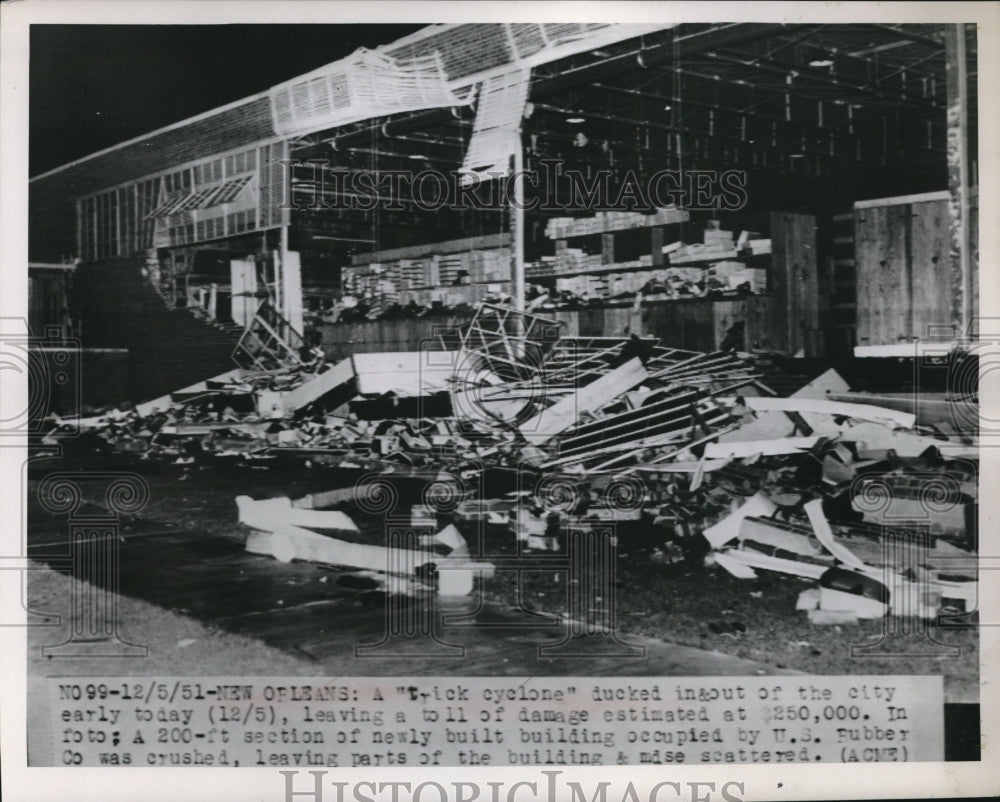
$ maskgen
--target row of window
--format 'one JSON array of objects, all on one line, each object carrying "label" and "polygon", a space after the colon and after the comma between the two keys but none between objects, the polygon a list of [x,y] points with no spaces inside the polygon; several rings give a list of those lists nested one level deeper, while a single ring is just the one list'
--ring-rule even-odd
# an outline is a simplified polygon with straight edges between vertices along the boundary
[{"label": "row of window", "polygon": [[147,219],[157,200],[159,180],[151,179],[82,199],[78,206],[79,253],[83,259],[93,259],[106,258],[139,251],[151,247],[154,228],[152,221]]},{"label": "row of window", "polygon": [[256,161],[257,154],[256,149],[251,149],[244,152],[228,156],[225,161],[226,176],[233,176],[242,173],[252,171],[256,169]]},{"label": "row of window", "polygon": [[169,193],[182,191],[190,188],[191,184],[191,171],[188,169],[183,169],[163,176],[163,183],[165,190]]},{"label": "row of window", "polygon": [[252,209],[196,221],[180,222],[168,227],[166,231],[170,246],[180,245],[222,238],[254,230],[256,226],[255,213]]},{"label": "row of window", "polygon": [[199,220],[196,225],[197,239],[202,240],[220,238],[226,236],[226,222],[224,216],[220,216],[204,220]]},{"label": "row of window", "polygon": [[256,229],[256,217],[255,210],[243,210],[225,215],[197,221],[179,221],[168,227],[167,232],[170,245],[178,245],[232,236]]},{"label": "row of window", "polygon": [[190,243],[194,241],[195,228],[193,222],[185,225],[170,227],[167,232],[169,237],[170,245],[180,245]]},{"label": "row of window", "polygon": [[255,210],[245,210],[232,213],[228,216],[228,226],[230,234],[237,234],[252,230],[256,228]]},{"label": "row of window", "polygon": [[194,185],[201,185],[208,184],[255,170],[257,163],[257,157],[256,148],[204,162],[185,169],[176,171],[163,177],[165,187],[167,192],[190,189]]},{"label": "row of window", "polygon": [[[254,174],[259,167],[265,174],[265,186],[281,178],[271,174],[286,152],[283,142],[263,146],[262,155],[254,148],[217,158],[155,178],[145,180],[80,199],[77,204],[78,224],[78,250],[81,259],[87,261],[134,253],[156,246],[185,244],[252,231],[261,226],[272,225],[278,199],[268,196],[264,204],[259,203],[258,194],[249,189]],[[213,217],[196,221],[191,218],[207,214]],[[230,214],[221,214],[227,203]]]},{"label": "row of window", "polygon": [[152,195],[147,181],[143,185],[122,188],[81,200],[79,210],[81,258],[85,260],[103,259],[136,252],[153,246],[154,228],[157,223],[164,225],[170,246],[219,238],[256,229],[256,208],[246,209],[193,222],[190,212],[155,219],[148,213],[142,214],[152,203]]},{"label": "row of window", "polygon": [[192,169],[195,185],[202,185],[220,181],[226,178],[230,178],[256,169],[256,149],[251,149],[246,151],[215,159],[211,161],[196,165]]}]

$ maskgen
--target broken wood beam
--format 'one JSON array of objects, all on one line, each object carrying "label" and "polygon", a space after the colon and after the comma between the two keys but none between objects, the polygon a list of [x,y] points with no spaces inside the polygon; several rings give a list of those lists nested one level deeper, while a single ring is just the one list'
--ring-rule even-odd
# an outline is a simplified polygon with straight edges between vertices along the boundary
[{"label": "broken wood beam", "polygon": [[286,391],[262,390],[257,392],[257,412],[263,417],[282,417],[292,414],[328,394],[342,387],[343,397],[337,404],[345,402],[355,395],[353,383],[356,377],[350,357],[335,364],[325,371],[317,374],[306,374],[307,378],[296,388]]},{"label": "broken wood beam", "polygon": [[742,403],[753,411],[774,411],[833,415],[883,423],[887,422],[899,427],[913,428],[915,421],[915,414],[874,405],[801,398],[757,397],[748,396],[741,399]]},{"label": "broken wood beam", "polygon": [[956,414],[956,404],[965,404],[975,403],[971,397],[951,398],[944,394],[926,393],[922,392],[918,395],[914,393],[902,394],[875,394],[859,392],[830,393],[829,400],[838,402],[875,405],[881,408],[892,409],[914,414],[918,425],[931,425],[942,422],[953,423],[962,416]]},{"label": "broken wood beam", "polygon": [[766,496],[759,492],[746,500],[743,504],[717,523],[705,529],[702,534],[713,548],[718,548],[730,542],[739,538],[741,526],[744,518],[751,516],[767,516],[773,514],[778,507]]},{"label": "broken wood beam", "polygon": [[557,435],[573,427],[583,413],[596,411],[647,379],[649,375],[639,359],[634,358],[620,367],[611,371],[567,396],[528,420],[519,427],[523,435],[533,441],[544,444]]},{"label": "broken wood beam", "polygon": [[476,575],[488,577],[493,575],[494,565],[469,559],[467,546],[455,530],[438,533],[433,540],[452,549],[452,554],[440,555],[429,549],[373,545],[343,540],[313,531],[309,528],[359,532],[357,528],[345,513],[294,507],[288,498],[254,500],[247,496],[236,498],[240,522],[256,530],[249,535],[245,547],[248,552],[272,556],[285,563],[295,559],[416,577],[424,566],[434,566],[438,582],[438,593],[442,595],[465,595],[472,592]]},{"label": "broken wood beam", "polygon": [[770,440],[715,443],[708,444],[705,449],[704,456],[710,459],[745,458],[763,455],[767,456],[798,453],[813,448],[821,438],[817,436],[809,437],[787,437]]}]

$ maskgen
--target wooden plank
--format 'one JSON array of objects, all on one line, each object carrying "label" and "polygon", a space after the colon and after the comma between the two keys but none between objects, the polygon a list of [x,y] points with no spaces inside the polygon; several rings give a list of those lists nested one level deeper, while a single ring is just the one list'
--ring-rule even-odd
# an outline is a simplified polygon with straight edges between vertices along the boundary
[{"label": "wooden plank", "polygon": [[[739,321],[745,324],[744,332],[748,332],[746,326],[750,304],[749,299],[742,298],[718,300],[711,306],[713,327],[712,350],[719,348],[731,327]],[[746,341],[736,349],[742,351],[746,350]]]},{"label": "wooden plank", "polygon": [[862,342],[881,342],[882,308],[883,304],[882,283],[882,271],[878,268],[882,258],[882,231],[885,214],[884,210],[873,208],[854,212],[854,257],[857,288],[857,338]]},{"label": "wooden plank", "polygon": [[354,502],[358,494],[358,488],[354,486],[343,488],[336,488],[332,490],[308,494],[298,499],[291,501],[291,506],[309,509],[319,509],[345,502]]},{"label": "wooden plank", "polygon": [[947,253],[947,205],[943,200],[927,197],[926,201],[913,204],[900,203],[884,206],[867,205],[856,213],[856,270],[858,293],[857,319],[858,339],[871,345],[892,344],[913,337],[927,337],[932,329],[950,323],[951,288],[947,271],[943,269]]},{"label": "wooden plank", "polygon": [[867,309],[858,304],[856,316],[859,321],[870,315],[869,331],[872,342],[885,342],[892,341],[891,335],[887,332],[886,317],[891,306],[889,302],[890,288],[888,280],[889,267],[892,262],[891,255],[891,221],[888,208],[872,208],[871,213],[876,221],[876,238],[868,264],[855,266],[869,277],[871,306]]},{"label": "wooden plank", "polygon": [[822,351],[822,346],[817,347],[813,338],[820,329],[819,315],[821,295],[819,277],[816,236],[816,218],[811,215],[794,215],[796,258],[795,286],[796,306],[799,311],[799,317],[796,323],[799,335],[803,338],[799,347],[806,351],[806,356],[814,357],[820,355],[817,351]]},{"label": "wooden plank", "polygon": [[947,201],[941,200],[912,206],[909,221],[911,229],[910,239],[912,243],[911,298],[911,323],[908,335],[924,339],[951,323],[952,285],[946,266],[949,258],[949,218]]},{"label": "wooden plank", "polygon": [[874,394],[858,392],[843,392],[829,395],[829,400],[850,403],[870,403],[881,407],[914,413],[917,424],[930,425],[941,422],[954,422],[956,401],[950,399],[943,394],[935,394],[921,393],[918,397],[912,393],[894,395],[890,394]]},{"label": "wooden plank", "polygon": [[907,205],[887,207],[888,223],[887,253],[884,258],[885,308],[882,323],[882,342],[898,341],[901,337],[912,337],[912,299],[911,292],[913,261],[911,233],[911,207]]},{"label": "wooden plank", "polygon": [[791,330],[789,319],[794,310],[790,310],[791,286],[792,279],[790,266],[791,258],[789,252],[788,229],[782,223],[781,215],[773,212],[770,216],[770,229],[772,244],[772,259],[769,277],[770,288],[782,313],[776,332],[776,349],[788,353],[795,353],[794,343],[790,335]]},{"label": "wooden plank", "polygon": [[877,244],[878,233],[876,229],[878,222],[878,213],[873,210],[857,210],[854,216],[855,236],[856,316],[856,336],[859,342],[872,342],[873,304],[878,294],[873,285],[873,280],[877,278],[878,274],[866,266],[878,263]]},{"label": "wooden plank", "polygon": [[776,506],[767,496],[759,492],[745,501],[741,506],[724,518],[703,531],[703,535],[713,548],[718,548],[739,537],[743,519],[749,516],[769,516],[775,512]]},{"label": "wooden plank", "polygon": [[820,557],[824,554],[813,542],[809,536],[775,519],[756,516],[747,516],[741,521],[738,538],[742,542],[749,540],[755,543],[769,546],[786,551],[809,557]]},{"label": "wooden plank", "polygon": [[280,273],[279,280],[281,291],[281,307],[280,312],[293,330],[299,333],[303,333],[303,308],[300,254],[296,251],[291,251],[286,249],[281,251],[278,261]]},{"label": "wooden plank", "polygon": [[947,201],[950,197],[947,190],[901,196],[863,200],[854,202],[854,210],[860,210],[874,208],[878,208],[895,205],[906,205],[943,200]]},{"label": "wooden plank", "polygon": [[872,405],[803,398],[746,397],[742,401],[748,408],[757,411],[803,412],[842,416],[864,420],[873,420],[877,422],[887,422],[906,428],[912,428],[915,422],[915,414]]},{"label": "wooden plank", "polygon": [[634,470],[641,473],[658,474],[681,473],[709,473],[725,467],[732,462],[728,459],[710,460],[684,461],[660,464],[650,463],[635,466]]},{"label": "wooden plank", "polygon": [[660,400],[653,401],[643,406],[581,425],[567,437],[574,440],[587,435],[604,433],[666,415],[672,417],[688,413],[691,404],[699,402],[705,396],[694,390],[686,390],[682,392],[673,392],[659,391]]},{"label": "wooden plank", "polygon": [[615,263],[615,239],[613,233],[601,233],[601,256],[602,264],[606,264],[610,265]]},{"label": "wooden plank", "polygon": [[272,525],[287,524],[294,526],[317,528],[356,533],[360,531],[354,522],[343,512],[332,510],[320,510],[294,506],[288,497],[255,500],[242,494],[235,499],[237,505],[239,522],[258,529],[271,529]]},{"label": "wooden plank", "polygon": [[555,436],[571,428],[583,413],[599,409],[647,379],[649,375],[639,359],[635,358],[592,382],[539,413],[520,426],[521,433],[533,442],[546,443]]},{"label": "wooden plank", "polygon": [[341,386],[346,385],[354,379],[355,375],[351,359],[345,359],[337,363],[328,370],[305,382],[295,389],[281,395],[281,404],[286,414],[292,413]]},{"label": "wooden plank", "polygon": [[[637,428],[634,424],[627,427],[617,426],[618,433],[601,432],[582,438],[564,441],[560,445],[560,454],[566,455],[581,452],[589,452],[595,447],[602,447],[640,442],[637,438],[657,437],[661,434],[677,434],[683,437],[690,437],[690,430],[696,420],[688,413],[675,414],[661,413],[643,419],[641,428]],[[725,413],[703,416],[703,423],[709,427],[721,426],[731,418]]]},{"label": "wooden plank", "polygon": [[240,496],[236,498],[240,522],[257,530],[247,538],[246,551],[270,555],[283,562],[298,559],[400,574],[414,575],[421,564],[434,563],[438,569],[438,592],[443,595],[464,595],[472,591],[475,575],[492,576],[494,569],[492,564],[468,559],[468,548],[456,530],[445,530],[431,538],[450,547],[451,555],[443,556],[432,551],[378,546],[342,540],[312,531],[308,527],[355,532],[359,531],[349,517],[339,511],[325,511],[294,507],[288,498],[254,500],[247,496]]},{"label": "wooden plank", "polygon": [[606,454],[624,451],[636,451],[651,447],[685,440],[685,431],[674,431],[659,434],[641,439],[595,449],[587,449],[581,453],[569,455],[563,455],[543,463],[540,467],[544,469],[554,466],[582,462],[588,459]]},{"label": "wooden plank", "polygon": [[958,442],[938,439],[904,430],[895,430],[880,423],[868,422],[862,422],[847,426],[839,426],[832,423],[823,430],[824,436],[839,437],[846,441],[857,443],[861,450],[894,450],[900,457],[918,457],[930,448],[938,450],[947,458],[967,458],[978,459],[979,455],[978,446]]},{"label": "wooden plank", "polygon": [[817,498],[803,505],[817,539],[835,558],[845,565],[855,569],[863,569],[867,567],[861,560],[848,549],[837,543],[834,535],[822,511],[822,501]]},{"label": "wooden plank", "polygon": [[[730,433],[720,436],[720,442],[731,442],[763,440],[794,435],[794,423],[783,413],[775,412],[758,415],[755,420],[744,423]],[[834,369],[830,369],[792,394],[792,399],[825,399],[828,393],[837,392],[846,392],[850,387]]]},{"label": "wooden plank", "polygon": [[814,447],[820,438],[814,437],[789,437],[760,441],[733,442],[708,444],[705,449],[704,456],[709,459],[721,459],[737,457],[746,458],[761,455],[776,455],[797,453]]},{"label": "wooden plank", "polygon": [[942,341],[919,341],[915,342],[900,342],[885,344],[859,345],[854,347],[854,356],[860,358],[917,358],[925,356],[934,356],[941,357],[960,347],[961,343]]},{"label": "wooden plank", "polygon": [[781,325],[781,321],[779,312],[780,306],[768,289],[768,295],[755,295],[746,300],[746,347],[754,349],[778,350],[776,343]]},{"label": "wooden plank", "polygon": [[652,265],[656,267],[665,265],[665,256],[663,252],[664,238],[664,228],[661,226],[655,226],[650,229],[650,246],[652,257]]},{"label": "wooden plank", "polygon": [[[390,352],[355,354],[352,358],[354,371],[358,380],[358,392],[363,395],[381,395],[387,392],[393,392],[399,395],[419,396],[438,391],[450,389],[449,379],[456,373],[460,363],[458,351],[391,351]],[[464,364],[473,364],[471,359]]]}]

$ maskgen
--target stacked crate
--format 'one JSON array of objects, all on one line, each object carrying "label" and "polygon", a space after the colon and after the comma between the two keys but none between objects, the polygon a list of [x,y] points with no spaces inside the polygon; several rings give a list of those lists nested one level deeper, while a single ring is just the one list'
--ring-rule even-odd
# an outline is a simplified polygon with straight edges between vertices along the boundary
[{"label": "stacked crate", "polygon": [[404,259],[398,262],[399,285],[400,289],[414,289],[428,286],[426,282],[429,276],[423,260]]},{"label": "stacked crate", "polygon": [[[449,287],[459,283],[468,282],[467,254],[461,253],[459,254],[437,255],[433,257],[437,267],[439,286]],[[459,280],[464,272],[464,282]]]}]

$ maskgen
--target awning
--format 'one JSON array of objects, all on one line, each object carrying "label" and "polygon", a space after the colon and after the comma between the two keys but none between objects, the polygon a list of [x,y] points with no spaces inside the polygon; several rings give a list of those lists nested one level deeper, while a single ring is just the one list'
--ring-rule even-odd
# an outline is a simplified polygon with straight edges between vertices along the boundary
[{"label": "awning", "polygon": [[157,219],[198,209],[208,208],[230,202],[236,199],[248,185],[253,176],[245,175],[231,181],[187,193],[173,193],[155,209],[147,215],[145,219]]}]

